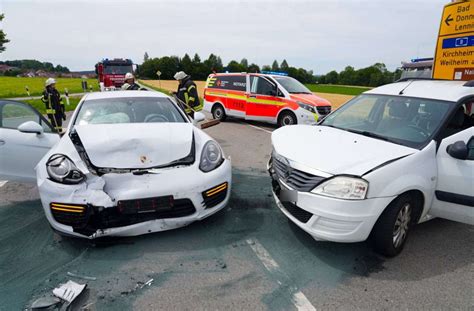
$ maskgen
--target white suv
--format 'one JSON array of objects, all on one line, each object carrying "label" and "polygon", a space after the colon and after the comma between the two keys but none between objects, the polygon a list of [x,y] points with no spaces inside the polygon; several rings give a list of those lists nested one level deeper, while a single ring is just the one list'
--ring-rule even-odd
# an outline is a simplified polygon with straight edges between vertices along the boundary
[{"label": "white suv", "polygon": [[273,152],[268,168],[271,175],[275,199],[282,212],[291,220],[318,240],[342,242],[359,242],[372,236],[376,250],[387,256],[394,256],[402,250],[411,226],[435,217],[440,217],[470,224],[474,224],[474,131],[473,122],[474,82],[427,80],[406,80],[373,89],[353,99],[327,117],[316,126],[299,125],[284,127],[273,132],[272,137]]}]

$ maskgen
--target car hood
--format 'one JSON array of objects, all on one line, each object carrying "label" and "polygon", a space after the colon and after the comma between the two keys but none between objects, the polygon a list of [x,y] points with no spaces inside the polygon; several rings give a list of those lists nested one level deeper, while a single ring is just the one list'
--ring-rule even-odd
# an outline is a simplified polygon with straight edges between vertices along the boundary
[{"label": "car hood", "polygon": [[189,123],[131,123],[129,124],[99,124],[77,125],[74,128],[78,135],[87,155],[94,166],[104,168],[142,169],[151,167],[162,166],[183,158],[190,154],[192,146],[193,136],[193,125]]},{"label": "car hood", "polygon": [[297,101],[300,101],[305,103],[314,105],[319,106],[330,106],[331,104],[328,100],[324,99],[313,94],[290,94],[290,98]]},{"label": "car hood", "polygon": [[317,126],[295,125],[281,128],[272,133],[272,143],[274,148],[277,153],[295,162],[314,169],[334,175],[341,174],[345,174],[361,176],[376,167],[392,160],[412,154],[418,150],[392,143],[337,129],[324,126]]}]

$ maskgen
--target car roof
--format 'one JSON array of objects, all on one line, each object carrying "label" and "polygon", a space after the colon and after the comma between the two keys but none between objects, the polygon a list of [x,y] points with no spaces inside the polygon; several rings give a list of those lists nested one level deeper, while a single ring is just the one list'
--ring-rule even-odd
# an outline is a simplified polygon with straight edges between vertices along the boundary
[{"label": "car roof", "polygon": [[169,97],[169,96],[161,92],[155,91],[133,91],[129,90],[131,91],[113,91],[97,92],[87,93],[84,98],[86,100],[102,99],[109,98],[120,98],[141,97],[156,97],[165,98]]},{"label": "car roof", "polygon": [[[433,80],[432,80],[408,80],[406,81],[393,83],[381,86],[365,92],[364,94],[392,95],[401,96],[423,98],[440,100],[456,102],[469,95],[474,95],[474,87],[464,86],[466,81]],[[403,90],[402,94],[399,93]]]}]

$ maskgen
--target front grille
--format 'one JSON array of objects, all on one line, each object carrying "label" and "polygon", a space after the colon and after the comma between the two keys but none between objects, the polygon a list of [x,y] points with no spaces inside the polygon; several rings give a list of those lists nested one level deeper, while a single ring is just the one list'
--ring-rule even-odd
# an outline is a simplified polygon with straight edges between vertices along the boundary
[{"label": "front grille", "polygon": [[206,209],[211,208],[215,206],[224,201],[227,196],[228,188],[228,183],[226,182],[224,183],[219,185],[215,187],[205,191],[202,193],[203,199],[203,205],[204,203]]},{"label": "front grille", "polygon": [[309,219],[314,215],[302,209],[297,206],[293,203],[289,202],[282,202],[283,207],[294,217],[298,220],[303,223],[308,223]]},{"label": "front grille", "polygon": [[319,115],[324,116],[328,115],[331,111],[331,106],[317,106],[317,110]]},{"label": "front grille", "polygon": [[159,197],[133,200],[119,201],[117,206],[107,208],[89,205],[84,207],[84,212],[78,213],[67,211],[62,211],[51,208],[55,220],[66,225],[72,226],[74,231],[89,236],[101,229],[113,228],[127,226],[152,220],[161,219],[178,218],[193,215],[196,211],[191,199],[174,199],[170,196]]},{"label": "front grille", "polygon": [[320,183],[322,182],[324,178],[319,176],[314,175],[295,169],[285,164],[273,157],[272,160],[274,169],[277,174],[278,178],[293,189],[298,191],[305,192],[309,192]]}]

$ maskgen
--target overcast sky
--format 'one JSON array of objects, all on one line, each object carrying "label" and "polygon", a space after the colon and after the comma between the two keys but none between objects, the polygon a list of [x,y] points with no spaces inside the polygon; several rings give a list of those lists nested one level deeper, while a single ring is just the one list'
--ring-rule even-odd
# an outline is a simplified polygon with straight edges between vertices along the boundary
[{"label": "overcast sky", "polygon": [[0,54],[0,60],[27,59],[37,59],[67,66],[72,70],[92,70],[99,59],[119,57],[130,58],[137,63],[142,63],[145,51],[152,57],[198,53],[203,60],[211,53],[221,56],[225,64],[232,59],[240,60],[244,57],[258,65],[271,64],[275,58],[280,62],[285,58],[290,65],[314,70],[317,75],[334,69],[341,70],[347,65],[359,68],[383,61],[392,71],[403,61],[418,57],[433,57],[442,8],[450,0],[364,0],[262,1],[227,1],[223,0],[203,1],[75,1],[71,0],[53,1],[0,0],[0,12],[5,13],[5,19],[1,26],[11,41],[5,52]]}]

